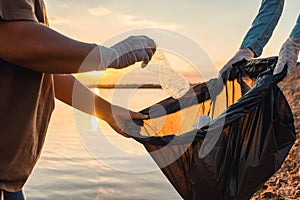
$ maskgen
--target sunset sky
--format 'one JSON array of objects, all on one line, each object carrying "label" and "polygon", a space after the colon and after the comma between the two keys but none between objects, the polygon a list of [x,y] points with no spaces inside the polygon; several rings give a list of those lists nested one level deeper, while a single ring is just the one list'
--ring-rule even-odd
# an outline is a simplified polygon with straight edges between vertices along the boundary
[{"label": "sunset sky", "polygon": [[[158,0],[147,1],[137,0],[111,0],[107,1],[97,0],[90,0],[86,1],[78,0],[47,0],[45,1],[50,21],[50,26],[59,32],[78,40],[100,44],[121,33],[137,29],[146,28],[161,28],[171,30],[177,32],[186,36],[203,48],[217,68],[221,68],[226,62],[237,50],[254,17],[256,16],[261,0],[228,0],[224,1],[202,0],[189,0],[185,1],[173,0],[158,1]],[[300,8],[299,0],[287,0],[285,4],[284,12],[274,33],[271,39],[264,50],[262,57],[270,56],[278,54],[281,44],[286,40],[294,25],[299,14]]]}]

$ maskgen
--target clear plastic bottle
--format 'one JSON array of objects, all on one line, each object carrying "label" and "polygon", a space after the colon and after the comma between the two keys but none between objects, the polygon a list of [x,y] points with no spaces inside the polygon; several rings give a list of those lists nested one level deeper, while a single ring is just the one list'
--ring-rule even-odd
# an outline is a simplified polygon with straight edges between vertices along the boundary
[{"label": "clear plastic bottle", "polygon": [[167,59],[163,52],[161,50],[157,50],[151,61],[146,68],[147,69],[151,71],[159,74],[159,81],[161,86],[169,95],[175,99],[177,99],[181,97],[187,93],[190,88],[190,84],[189,83],[184,76],[180,74],[171,68],[170,64]]}]

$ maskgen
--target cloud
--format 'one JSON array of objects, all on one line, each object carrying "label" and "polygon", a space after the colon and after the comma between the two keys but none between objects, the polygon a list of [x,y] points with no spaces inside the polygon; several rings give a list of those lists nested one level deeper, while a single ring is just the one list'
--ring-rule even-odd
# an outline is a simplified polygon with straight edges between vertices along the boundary
[{"label": "cloud", "polygon": [[[118,13],[113,16],[120,20],[123,25],[126,26],[145,27],[154,27],[170,29],[176,29],[180,26],[178,24],[171,22],[166,22],[150,20],[137,17],[133,15]],[[88,9],[89,14],[93,15],[94,16],[105,16],[114,13],[113,11],[101,5],[99,5],[96,7]]]},{"label": "cloud", "polygon": [[91,15],[98,16],[104,16],[112,13],[112,11],[107,8],[106,8],[101,5],[100,5],[97,7],[88,9],[88,11]]},{"label": "cloud", "polygon": [[67,24],[71,23],[71,20],[65,18],[59,17],[50,16],[49,19],[49,20],[52,26],[54,23],[55,25],[62,24]]},{"label": "cloud", "polygon": [[57,8],[62,9],[68,9],[69,7],[70,6],[66,3],[59,3],[61,4],[57,4]]},{"label": "cloud", "polygon": [[179,26],[175,23],[169,22],[162,22],[150,20],[142,19],[138,19],[137,17],[130,15],[118,15],[119,19],[121,19],[122,20],[124,25],[127,26],[138,26],[157,27],[169,29],[177,29],[178,27]]}]

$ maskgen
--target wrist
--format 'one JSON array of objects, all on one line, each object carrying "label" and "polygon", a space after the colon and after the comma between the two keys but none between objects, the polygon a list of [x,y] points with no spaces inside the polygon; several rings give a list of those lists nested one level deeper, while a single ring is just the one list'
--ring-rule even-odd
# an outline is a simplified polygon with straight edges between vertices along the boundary
[{"label": "wrist", "polygon": [[96,96],[95,101],[95,115],[96,117],[105,121],[107,121],[107,120],[112,114],[112,104],[98,96]]},{"label": "wrist", "polygon": [[244,53],[249,53],[247,54],[251,55],[251,57],[255,57],[253,56],[255,55],[253,51],[250,47],[246,47],[246,48],[242,50],[246,52]]},{"label": "wrist", "polygon": [[257,56],[251,47],[247,47],[247,48],[250,53],[252,58],[257,57]]},{"label": "wrist", "polygon": [[99,57],[99,64],[97,70],[105,70],[112,65],[112,64],[117,58],[117,54],[115,50],[111,48],[103,47],[105,46],[98,45]]},{"label": "wrist", "polygon": [[245,47],[247,48],[240,48],[237,53],[238,54],[242,55],[244,58],[254,58],[255,54],[254,53],[250,47]]}]

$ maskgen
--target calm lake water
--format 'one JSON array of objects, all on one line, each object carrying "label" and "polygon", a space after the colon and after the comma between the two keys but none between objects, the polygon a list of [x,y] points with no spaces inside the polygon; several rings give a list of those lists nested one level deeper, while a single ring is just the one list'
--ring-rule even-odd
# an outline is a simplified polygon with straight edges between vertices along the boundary
[{"label": "calm lake water", "polygon": [[[169,199],[176,200],[181,198],[155,164],[144,149],[142,145],[131,139],[124,138],[118,135],[104,123],[96,119],[86,115],[79,116],[84,120],[89,119],[88,124],[91,128],[84,131],[79,127],[82,120],[74,120],[74,110],[70,107],[56,100],[56,108],[52,116],[51,122],[42,155],[35,168],[33,173],[25,187],[25,191],[26,195],[29,200],[54,199],[73,199],[77,200],[86,199],[128,199],[135,200]],[[165,92],[159,89],[140,89],[135,91],[128,89],[101,89],[100,95],[115,104],[125,106],[133,110],[137,111],[163,99],[167,96]],[[96,159],[92,151],[83,144],[81,138],[85,134],[94,134],[96,143],[99,139],[99,144],[94,152],[99,153],[101,158]],[[136,160],[125,156],[127,154],[139,156]],[[111,145],[118,148],[117,152],[111,151]],[[105,139],[101,141],[101,136]]]}]

